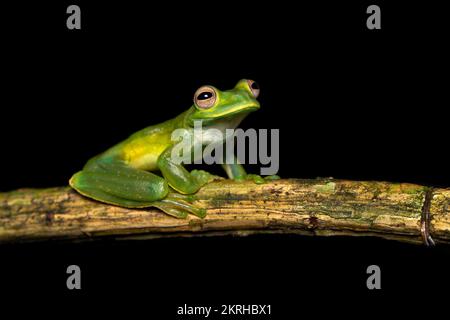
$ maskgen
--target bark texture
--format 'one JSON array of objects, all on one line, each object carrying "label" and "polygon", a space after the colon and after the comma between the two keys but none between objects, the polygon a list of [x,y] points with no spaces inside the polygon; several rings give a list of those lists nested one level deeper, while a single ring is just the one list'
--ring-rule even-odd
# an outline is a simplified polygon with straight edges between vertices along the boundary
[{"label": "bark texture", "polygon": [[154,208],[142,209],[128,209],[104,204],[84,197],[67,187],[43,189],[22,189],[0,194],[0,242],[31,241],[57,239],[70,239],[83,240],[104,237],[125,238],[154,238],[168,236],[222,235],[246,235],[254,233],[291,233],[320,236],[375,236],[407,242],[422,243],[421,230],[423,223],[427,224],[431,235],[437,243],[450,243],[450,189],[429,188],[412,184],[380,182],[366,182],[325,179],[308,180],[289,179],[275,181],[260,185],[249,182],[219,181],[207,185],[196,194],[194,204],[208,209],[207,217],[203,219],[190,215],[187,219],[175,219]]}]

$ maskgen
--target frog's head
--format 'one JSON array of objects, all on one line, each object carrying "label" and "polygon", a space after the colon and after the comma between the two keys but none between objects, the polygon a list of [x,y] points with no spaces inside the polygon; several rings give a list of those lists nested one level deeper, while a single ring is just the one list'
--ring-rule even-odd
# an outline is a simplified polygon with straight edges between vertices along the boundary
[{"label": "frog's head", "polygon": [[218,121],[230,119],[230,121],[234,119],[241,119],[249,113],[259,109],[260,105],[256,99],[259,94],[259,86],[252,80],[241,79],[232,90],[221,91],[212,86],[203,86],[198,89],[194,96],[194,103],[189,116],[189,124],[192,125],[194,121],[201,121],[206,125],[218,122]]}]

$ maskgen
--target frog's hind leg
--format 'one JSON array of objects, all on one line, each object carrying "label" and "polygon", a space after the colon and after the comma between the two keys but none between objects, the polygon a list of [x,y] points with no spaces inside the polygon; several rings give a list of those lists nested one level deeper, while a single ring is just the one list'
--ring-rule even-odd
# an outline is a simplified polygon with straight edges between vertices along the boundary
[{"label": "frog's hind leg", "polygon": [[94,166],[88,167],[77,173],[70,179],[70,185],[79,192],[84,195],[100,201],[121,206],[134,208],[151,206],[152,202],[163,199],[167,195],[169,188],[166,181],[162,178],[152,173],[140,170],[118,163],[99,163]]},{"label": "frog's hind leg", "polygon": [[72,183],[71,186],[81,194],[85,196],[104,203],[115,205],[128,208],[140,208],[151,207],[154,202],[150,202],[136,201],[126,199],[118,197],[103,191],[99,188],[86,186],[74,186]]},{"label": "frog's hind leg", "polygon": [[188,212],[186,211],[173,206],[174,205],[166,204],[160,200],[153,205],[167,214],[177,218],[184,219],[188,217]]},{"label": "frog's hind leg", "polygon": [[86,196],[105,203],[131,208],[135,208],[156,207],[170,215],[179,218],[186,218],[188,213],[196,215],[200,217],[204,217],[206,213],[205,209],[195,207],[194,205],[190,204],[190,196],[184,196],[173,193],[169,193],[169,188],[166,181],[162,178],[152,173],[132,168],[119,163],[99,163],[94,166],[91,166],[75,174],[70,180],[70,185],[80,193]]},{"label": "frog's hind leg", "polygon": [[187,213],[191,213],[203,219],[206,215],[206,209],[194,206],[190,202],[190,198],[185,196],[174,193],[169,193],[166,198],[159,201],[154,202],[153,206],[157,207],[168,214],[181,218],[187,218]]}]

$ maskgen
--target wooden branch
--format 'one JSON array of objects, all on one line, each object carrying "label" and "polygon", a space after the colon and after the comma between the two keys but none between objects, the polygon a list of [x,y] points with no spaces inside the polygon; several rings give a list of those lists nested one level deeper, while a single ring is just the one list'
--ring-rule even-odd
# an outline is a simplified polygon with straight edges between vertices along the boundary
[{"label": "wooden branch", "polygon": [[24,189],[0,194],[0,242],[29,241],[55,239],[90,239],[103,237],[152,238],[168,236],[219,235],[245,235],[255,233],[292,233],[306,235],[329,236],[339,235],[352,236],[374,236],[421,244],[421,227],[425,216],[429,215],[429,231],[437,243],[450,243],[450,189],[432,189],[414,184],[378,182],[361,182],[327,179],[307,180],[289,179],[275,181],[260,185],[249,182],[220,181],[209,184],[196,194],[195,204],[208,209],[208,215],[204,220],[191,215],[186,219],[177,219],[169,216],[156,209],[128,209],[104,204],[82,197],[68,187],[44,189]]}]

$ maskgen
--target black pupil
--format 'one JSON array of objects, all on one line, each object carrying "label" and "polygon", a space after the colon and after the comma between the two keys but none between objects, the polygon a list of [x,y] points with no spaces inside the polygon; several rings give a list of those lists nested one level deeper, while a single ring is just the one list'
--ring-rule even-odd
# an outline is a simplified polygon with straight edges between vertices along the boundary
[{"label": "black pupil", "polygon": [[203,92],[199,94],[197,98],[199,99],[197,100],[205,100],[209,99],[214,95],[210,92]]},{"label": "black pupil", "polygon": [[259,90],[260,89],[259,85],[255,82],[252,82],[251,87],[252,89]]}]

